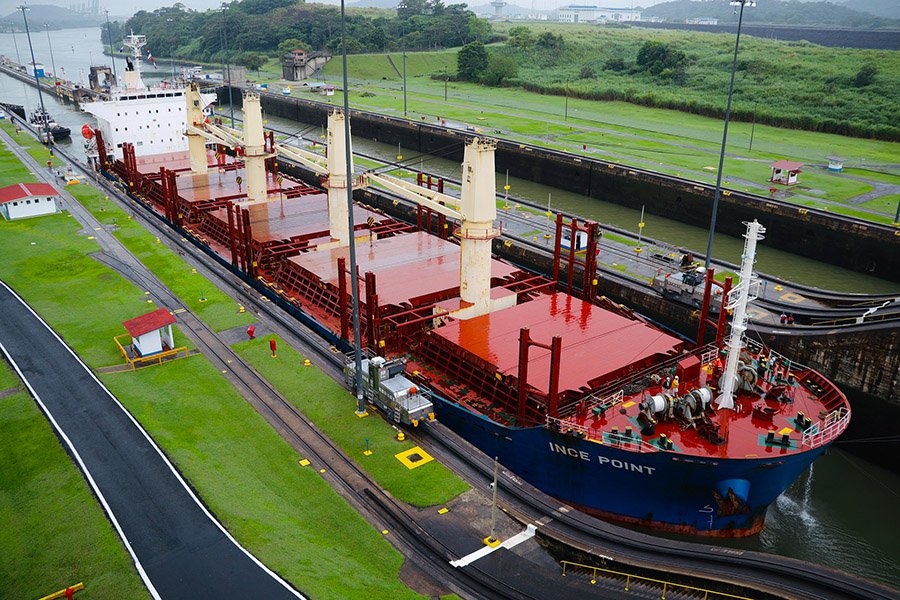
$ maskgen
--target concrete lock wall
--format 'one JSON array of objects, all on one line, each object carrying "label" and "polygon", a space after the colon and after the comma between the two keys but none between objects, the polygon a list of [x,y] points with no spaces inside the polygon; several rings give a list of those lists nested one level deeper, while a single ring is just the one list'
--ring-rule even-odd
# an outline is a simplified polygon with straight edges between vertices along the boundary
[{"label": "concrete lock wall", "polygon": [[[607,162],[501,140],[497,146],[496,165],[498,172],[508,170],[517,177],[636,209],[644,205],[649,213],[704,227],[710,220],[713,191],[712,186]],[[900,236],[895,228],[874,224],[864,224],[837,216],[824,214],[750,194],[733,192],[721,199],[716,231],[737,237],[744,233],[743,222],[757,218],[767,228],[766,245],[789,252],[887,279],[900,282]],[[352,110],[351,115],[354,134],[388,144],[397,144],[420,153],[438,153],[451,160],[462,160],[463,148],[461,142],[476,134],[388,116]],[[268,114],[324,127],[328,111],[334,107],[318,102],[263,93],[262,106]],[[220,88],[219,101],[227,101],[227,88]],[[235,101],[240,103],[240,93],[235,93]]]}]

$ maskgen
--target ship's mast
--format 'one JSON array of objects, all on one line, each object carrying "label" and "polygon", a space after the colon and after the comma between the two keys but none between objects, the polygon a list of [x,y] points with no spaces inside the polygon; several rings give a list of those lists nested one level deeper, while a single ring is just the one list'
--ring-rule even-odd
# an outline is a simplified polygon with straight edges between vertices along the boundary
[{"label": "ship's mast", "polygon": [[124,75],[124,87],[127,89],[145,89],[146,87],[142,80],[140,68],[142,57],[142,48],[147,44],[145,35],[137,35],[132,32],[122,40],[124,46],[131,49],[131,56]]},{"label": "ship's mast", "polygon": [[745,243],[742,259],[739,283],[731,291],[723,310],[733,311],[733,315],[729,340],[727,345],[728,353],[726,368],[721,380],[721,389],[717,400],[719,409],[734,409],[734,392],[738,363],[743,345],[743,336],[747,328],[749,317],[746,306],[758,297],[759,281],[753,271],[757,242],[764,237],[765,229],[757,220],[746,224]]}]

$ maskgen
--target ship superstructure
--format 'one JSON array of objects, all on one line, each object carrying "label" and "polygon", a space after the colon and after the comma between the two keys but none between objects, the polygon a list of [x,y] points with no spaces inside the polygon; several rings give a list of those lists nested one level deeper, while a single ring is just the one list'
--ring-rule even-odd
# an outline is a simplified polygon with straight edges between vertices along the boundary
[{"label": "ship superstructure", "polygon": [[[184,135],[186,118],[185,89],[172,84],[148,87],[141,76],[142,50],[147,43],[146,36],[132,33],[123,39],[123,44],[131,52],[126,58],[127,65],[122,81],[123,86],[111,89],[111,100],[85,103],[82,109],[96,117],[96,129],[100,131],[106,144],[106,151],[119,159],[123,158],[122,147],[125,142],[133,143],[136,156],[144,156],[187,151],[187,141]],[[214,94],[203,94],[201,98],[205,109],[212,104],[215,98]]]},{"label": "ship superstructure", "polygon": [[[746,304],[754,296],[753,249],[765,230],[757,223],[749,223],[744,262],[736,287],[727,279],[712,343],[695,346],[596,293],[598,224],[558,218],[551,278],[543,277],[491,256],[491,246],[498,236],[492,142],[477,138],[467,141],[459,196],[372,171],[356,178],[354,187],[376,187],[417,205],[417,223],[400,222],[360,203],[353,206],[356,230],[348,232],[347,221],[344,116],[336,111],[329,116],[327,158],[310,151],[277,144],[272,133],[263,134],[259,96],[249,91],[244,96],[245,131],[198,122],[199,89],[193,85],[186,94],[188,151],[139,156],[134,145],[124,141],[122,160],[107,155],[100,140],[100,169],[125,182],[133,197],[219,257],[220,261],[339,346],[349,347],[351,277],[358,277],[362,345],[386,360],[404,357],[410,382],[427,386],[438,419],[519,476],[566,503],[603,517],[681,532],[716,535],[749,535],[761,529],[768,505],[846,429],[851,413],[846,397],[822,375],[756,344],[745,327]],[[325,191],[312,188],[277,171],[279,154],[322,176]],[[706,328],[713,272],[708,270],[700,324]],[[349,235],[355,236],[357,273],[349,272]],[[729,311],[737,318],[727,345],[724,340]],[[564,236],[585,240],[584,250],[563,244]]]}]

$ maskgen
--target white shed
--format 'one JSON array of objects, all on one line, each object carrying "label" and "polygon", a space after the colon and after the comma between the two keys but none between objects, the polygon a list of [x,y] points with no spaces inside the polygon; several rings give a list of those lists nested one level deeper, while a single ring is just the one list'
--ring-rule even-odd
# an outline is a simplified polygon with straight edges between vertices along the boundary
[{"label": "white shed", "polygon": [[12,220],[61,212],[58,200],[59,194],[52,185],[45,183],[18,183],[0,189],[0,213],[8,220]]},{"label": "white shed", "polygon": [[155,311],[124,322],[123,325],[132,337],[132,346],[137,356],[147,356],[175,348],[172,327],[176,320],[164,307]]}]

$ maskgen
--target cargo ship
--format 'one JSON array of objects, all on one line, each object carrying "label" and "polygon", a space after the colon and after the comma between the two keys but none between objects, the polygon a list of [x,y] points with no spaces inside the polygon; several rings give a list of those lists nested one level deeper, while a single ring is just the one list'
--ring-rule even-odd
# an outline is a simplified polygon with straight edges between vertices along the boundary
[{"label": "cargo ship", "polygon": [[[737,284],[715,282],[712,270],[706,271],[696,346],[596,293],[599,224],[557,216],[552,275],[547,278],[493,257],[493,244],[507,244],[497,227],[493,142],[473,137],[466,142],[461,189],[450,190],[421,176],[416,183],[373,170],[357,174],[345,166],[344,115],[338,110],[329,115],[325,156],[315,149],[284,145],[263,129],[258,93],[245,91],[243,131],[208,122],[202,111],[205,103],[195,83],[184,92],[183,150],[140,154],[141,130],[107,151],[106,130],[119,126],[113,118],[97,131],[98,168],[136,201],[338,347],[352,349],[350,289],[356,276],[360,302],[360,343],[367,351],[368,382],[398,375],[409,379],[388,388],[398,395],[409,382],[426,390],[437,419],[520,477],[568,505],[603,518],[682,533],[724,536],[752,535],[763,527],[767,507],[846,429],[852,412],[844,394],[821,374],[763,346],[747,331],[748,309],[757,289],[752,257],[765,229],[757,222],[748,223],[744,259]],[[354,187],[415,204],[416,222],[401,222],[357,201],[350,230],[346,187]],[[279,172],[280,159],[320,176],[321,186],[310,185]],[[404,422],[416,421],[408,410],[390,412],[391,397],[382,396],[377,405]],[[409,387],[419,418],[432,410],[419,401],[422,391]],[[709,310],[715,287],[726,310]],[[350,239],[355,241],[355,273],[350,266]]]}]

